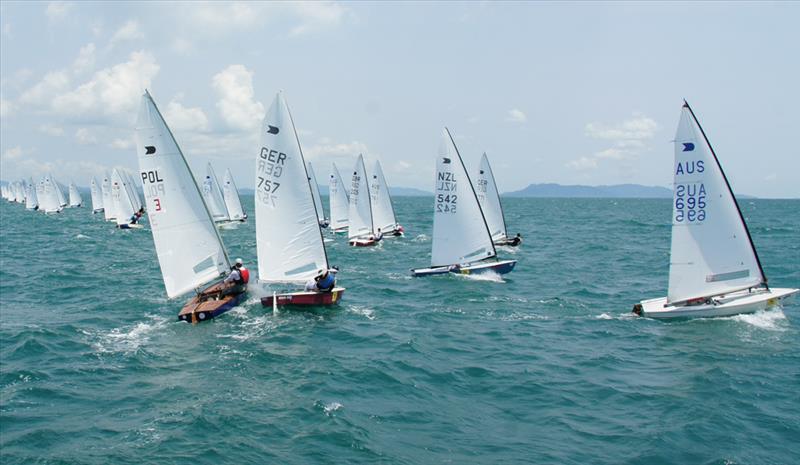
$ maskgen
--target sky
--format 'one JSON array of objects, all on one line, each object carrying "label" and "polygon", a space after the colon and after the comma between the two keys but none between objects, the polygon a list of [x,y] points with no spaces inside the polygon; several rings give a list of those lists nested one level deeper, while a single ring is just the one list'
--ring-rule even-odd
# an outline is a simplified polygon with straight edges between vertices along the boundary
[{"label": "sky", "polygon": [[0,178],[6,180],[52,173],[61,181],[87,186],[91,177],[115,166],[138,172],[133,132],[142,92],[149,88],[195,173],[203,174],[209,161],[220,177],[230,167],[240,188],[253,187],[259,122],[280,89],[289,103],[306,159],[314,164],[318,178],[325,178],[333,161],[346,172],[363,152],[368,164],[380,159],[389,185],[433,190],[435,158],[443,126],[450,129],[469,170],[475,171],[483,151],[489,156],[500,191],[514,191],[533,183],[605,185],[627,183],[671,187],[674,135],[684,98],[691,104],[721,162],[735,192],[761,197],[800,198],[800,147],[795,138],[800,126],[800,3],[692,2],[683,3],[323,2],[254,3],[250,2],[1,2],[0,9]]}]

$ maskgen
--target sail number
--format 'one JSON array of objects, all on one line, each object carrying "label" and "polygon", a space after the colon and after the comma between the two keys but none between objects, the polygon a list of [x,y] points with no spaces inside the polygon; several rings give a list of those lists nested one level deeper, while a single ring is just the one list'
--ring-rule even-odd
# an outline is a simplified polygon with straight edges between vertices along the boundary
[{"label": "sail number", "polygon": [[162,212],[163,210],[160,199],[165,195],[165,187],[164,180],[159,173],[158,169],[145,171],[140,172],[143,188],[144,195],[146,200],[152,203],[152,207],[147,209],[151,212]]},{"label": "sail number", "polygon": [[675,189],[674,206],[675,216],[674,220],[678,223],[686,222],[691,223],[698,223],[706,220],[706,203],[707,193],[703,183],[697,184],[676,184]]},{"label": "sail number", "polygon": [[436,213],[455,213],[457,208],[457,194],[452,193],[457,191],[457,181],[454,173],[445,171],[437,173],[437,181],[436,190],[443,193],[438,193],[436,197],[435,210]]},{"label": "sail number", "polygon": [[477,179],[476,189],[478,198],[481,203],[485,202],[486,198],[486,194],[488,190],[488,181],[485,179]]},{"label": "sail number", "polygon": [[275,194],[279,188],[281,184],[278,180],[282,175],[287,157],[285,153],[263,147],[262,146],[257,163],[257,174],[258,184],[256,187],[257,197],[262,203],[274,206],[278,198]]}]

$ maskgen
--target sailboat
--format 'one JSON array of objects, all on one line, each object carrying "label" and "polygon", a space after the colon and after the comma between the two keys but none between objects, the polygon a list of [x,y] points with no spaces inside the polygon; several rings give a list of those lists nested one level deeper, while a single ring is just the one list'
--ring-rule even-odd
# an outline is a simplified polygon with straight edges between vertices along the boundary
[{"label": "sailboat", "polygon": [[334,233],[343,232],[347,232],[349,225],[348,215],[349,203],[348,191],[334,162],[332,165],[332,173],[330,174],[329,187],[330,218],[331,224],[331,231]]},{"label": "sailboat", "polygon": [[376,245],[381,239],[381,235],[375,234],[378,232],[375,227],[367,176],[362,154],[359,157],[354,168],[351,182],[349,200],[349,222],[348,237],[350,245],[360,247]]},{"label": "sailboat", "polygon": [[239,194],[231,173],[230,169],[226,169],[222,187],[223,195],[226,207],[231,221],[236,221],[243,222],[247,219],[247,215],[244,211],[240,199]]},{"label": "sailboat", "polygon": [[211,319],[238,305],[244,298],[246,290],[243,286],[229,288],[220,280],[232,267],[221,238],[188,165],[170,130],[149,93],[144,91],[136,125],[137,152],[150,226],[168,298],[174,298],[195,290],[196,294],[181,310],[178,317],[181,321],[196,322]]},{"label": "sailboat", "polygon": [[123,178],[124,184],[132,205],[135,211],[139,211],[142,207],[141,199],[139,197],[137,188],[132,175],[128,171],[124,170],[120,172]]},{"label": "sailboat", "polygon": [[127,177],[118,170],[114,168],[111,178],[111,197],[115,212],[117,227],[121,229],[137,229],[143,226],[137,223],[133,223],[131,219],[138,211],[135,207],[133,198],[130,196],[131,188],[125,179]]},{"label": "sailboat", "polygon": [[[304,284],[330,270],[328,259],[314,201],[308,173],[291,114],[282,93],[278,93],[265,116],[261,129],[261,144],[256,158],[255,173],[255,212],[259,281],[265,283]],[[284,305],[327,305],[339,303],[345,288],[335,287],[328,292],[305,291],[276,294],[261,299],[263,306]]]},{"label": "sailboat", "polygon": [[69,185],[69,207],[74,208],[81,207],[82,203],[82,199],[77,187],[73,181]]},{"label": "sailboat", "polygon": [[373,209],[375,225],[380,229],[383,236],[401,236],[405,233],[403,227],[397,223],[388,187],[381,166],[380,162],[376,159],[373,171],[372,179],[370,187],[371,203]]},{"label": "sailboat", "polygon": [[104,210],[103,198],[101,188],[94,176],[91,179],[91,185],[90,183],[91,190],[92,212],[93,214],[105,211]]},{"label": "sailboat", "polygon": [[38,210],[39,206],[38,199],[36,191],[36,186],[31,178],[27,184],[26,203],[26,209],[34,211]]},{"label": "sailboat", "polygon": [[712,147],[690,106],[684,101],[675,141],[672,232],[668,292],[666,297],[644,300],[634,306],[633,312],[645,317],[664,318],[715,317],[754,312],[777,305],[800,290],[785,288],[770,288],[745,221],[726,176]]},{"label": "sailboat", "polygon": [[37,192],[40,205],[40,210],[43,210],[46,214],[62,212],[61,211],[63,207],[59,198],[59,190],[58,185],[52,177],[52,175],[45,175],[41,183],[41,191]]},{"label": "sailboat", "polygon": [[109,172],[105,172],[101,185],[101,191],[104,208],[104,217],[106,221],[116,221],[116,214],[114,210],[114,205],[112,201],[111,194],[111,184]]},{"label": "sailboat", "polygon": [[319,190],[319,186],[311,163],[309,160],[307,167],[309,182],[311,184],[312,194],[316,210],[317,210],[318,220],[320,227],[327,228],[330,222],[325,218],[324,211]]},{"label": "sailboat", "polygon": [[511,239],[508,234],[499,194],[495,179],[486,153],[484,152],[481,159],[478,175],[474,187],[492,237],[493,242],[497,246],[518,246],[521,242],[521,235]]},{"label": "sailboat", "polygon": [[60,207],[65,207],[68,205],[67,200],[63,192],[64,190],[61,184],[57,182],[57,180],[51,175],[50,177],[52,182],[55,187],[56,194]]},{"label": "sailboat", "polygon": [[431,266],[427,268],[411,269],[412,275],[416,277],[448,273],[473,274],[489,272],[504,274],[512,271],[516,264],[517,260],[497,260],[496,251],[482,210],[462,159],[449,131],[446,127],[443,131],[437,159],[435,187],[433,232],[431,262]]},{"label": "sailboat", "polygon": [[205,202],[215,222],[228,222],[230,218],[220,187],[211,163],[207,163],[206,175],[203,181],[202,190]]}]

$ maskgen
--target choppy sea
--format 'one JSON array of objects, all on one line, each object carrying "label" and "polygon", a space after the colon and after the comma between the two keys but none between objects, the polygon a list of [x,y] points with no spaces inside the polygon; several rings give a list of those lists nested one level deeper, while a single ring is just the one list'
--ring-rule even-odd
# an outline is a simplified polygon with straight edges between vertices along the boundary
[{"label": "choppy sea", "polygon": [[[191,326],[175,319],[184,299],[167,300],[149,230],[118,231],[85,207],[50,216],[26,211],[23,206],[0,201],[0,461],[4,464],[213,464],[226,463],[511,464],[800,464],[800,303],[794,299],[781,310],[727,318],[668,322],[632,317],[631,306],[641,299],[666,295],[671,212],[669,200],[599,199],[503,199],[510,233],[522,232],[525,241],[520,249],[500,249],[500,256],[520,260],[513,274],[480,278],[456,276],[410,278],[409,268],[429,265],[432,212],[431,198],[394,198],[397,214],[408,234],[373,249],[350,249],[342,236],[327,245],[332,264],[340,265],[339,283],[347,288],[342,304],[336,308],[274,313],[260,306],[255,291],[245,304],[211,322]],[[776,287],[800,287],[800,200],[746,200],[741,204],[770,283]],[[221,233],[232,258],[241,257],[255,269],[255,237],[253,221]],[[245,198],[245,208],[252,214],[252,199]]]}]

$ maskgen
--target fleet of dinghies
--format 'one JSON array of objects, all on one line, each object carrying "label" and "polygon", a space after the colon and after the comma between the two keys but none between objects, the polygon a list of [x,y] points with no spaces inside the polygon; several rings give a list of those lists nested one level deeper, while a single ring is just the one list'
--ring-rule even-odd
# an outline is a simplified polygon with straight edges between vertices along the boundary
[{"label": "fleet of dinghies", "polygon": [[[339,303],[345,290],[334,283],[338,268],[330,265],[322,230],[327,228],[331,234],[346,232],[350,246],[375,246],[385,238],[403,235],[380,162],[376,160],[368,173],[362,153],[358,156],[347,185],[334,163],[329,176],[329,217],[325,214],[314,168],[305,159],[284,94],[278,93],[263,120],[255,163],[255,222],[258,281],[263,306],[328,305]],[[168,298],[195,293],[179,312],[179,320],[193,322],[209,320],[238,305],[245,298],[249,273],[239,262],[233,267],[216,226],[247,219],[231,171],[227,168],[221,185],[210,162],[203,178],[195,178],[184,155],[149,92],[144,91],[136,124],[136,147],[145,204],[140,200],[137,180],[120,167],[90,180],[92,213],[99,213],[122,229],[142,228],[138,221],[146,210]],[[778,305],[800,290],[770,287],[739,206],[716,155],[690,106],[684,102],[675,140],[672,233],[667,296],[638,302],[632,310],[638,315],[657,319],[726,316],[763,310]],[[430,266],[410,270],[414,277],[455,274],[510,273],[518,261],[498,258],[496,246],[519,246],[522,236],[509,237],[497,184],[485,152],[473,182],[449,129],[443,128],[436,161]],[[25,205],[25,209],[54,215],[67,207],[79,208],[84,202],[74,181],[64,188],[49,172],[38,181],[21,179],[2,186],[2,198]]]}]

